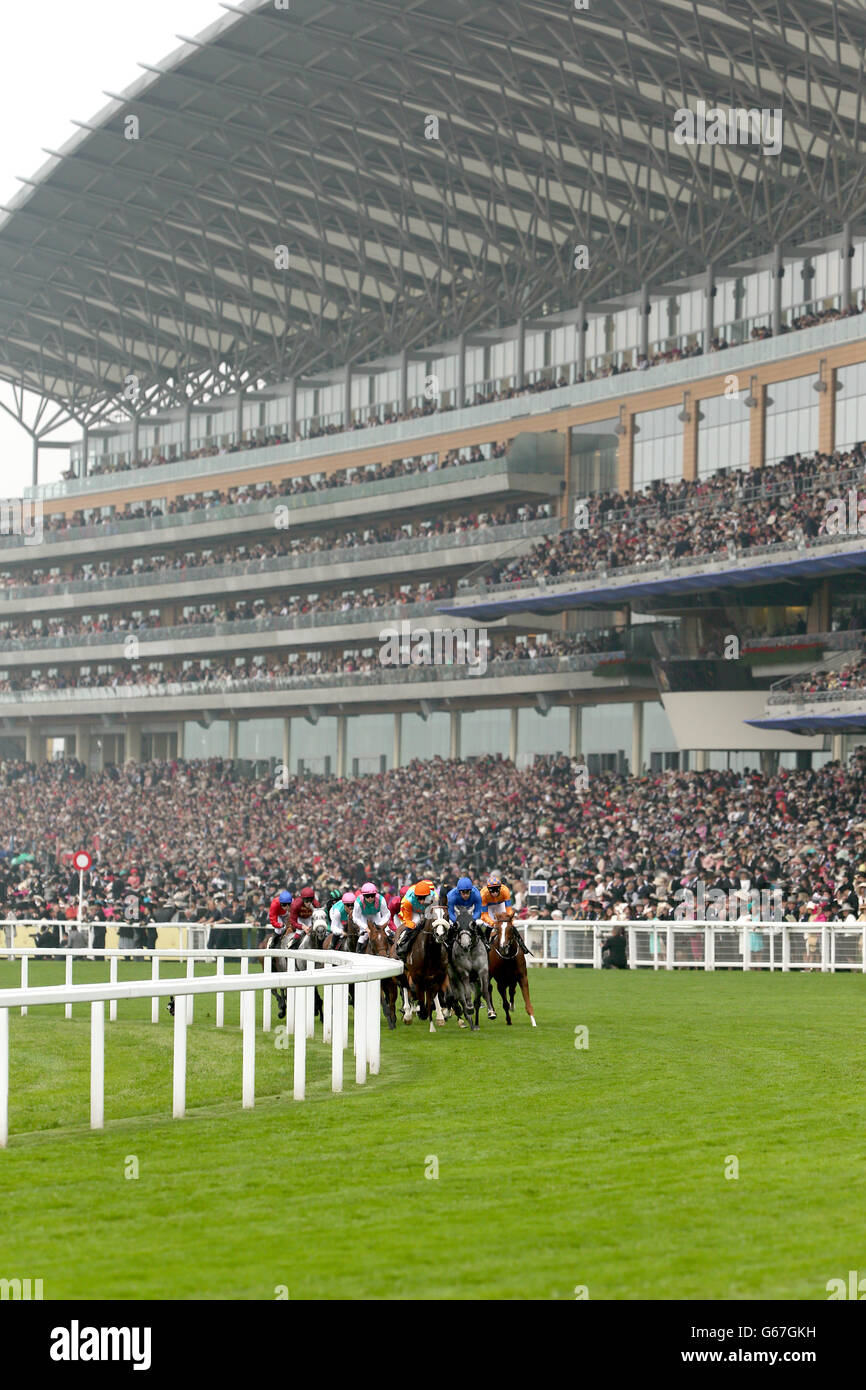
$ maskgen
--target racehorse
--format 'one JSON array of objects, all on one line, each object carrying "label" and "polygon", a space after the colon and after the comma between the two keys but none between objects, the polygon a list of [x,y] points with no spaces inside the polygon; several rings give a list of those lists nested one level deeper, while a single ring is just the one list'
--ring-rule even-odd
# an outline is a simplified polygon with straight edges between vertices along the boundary
[{"label": "racehorse", "polygon": [[[371,923],[369,927],[369,939],[367,951],[372,955],[396,960],[396,936],[387,934],[385,927]],[[381,980],[381,993],[382,1009],[390,1030],[396,1029],[396,1004],[398,993],[397,977],[392,976]]]},{"label": "racehorse", "polygon": [[450,953],[450,979],[457,1003],[471,1030],[478,1031],[479,1024],[480,1000],[484,996],[489,1020],[496,1018],[490,991],[488,952],[481,938],[471,909],[458,904],[456,908],[456,927]]},{"label": "racehorse", "polygon": [[[306,933],[296,948],[299,954],[311,949],[323,949],[328,933],[328,917],[324,908],[318,907],[313,910]],[[317,987],[314,991],[314,1015],[324,1019],[324,1012],[322,999]],[[277,957],[272,968],[286,970],[286,964]],[[306,970],[307,964],[299,959],[295,965],[296,970]],[[281,1012],[280,1017],[285,1016]],[[281,992],[284,996],[286,991]]]},{"label": "racehorse", "polygon": [[[437,906],[428,909],[406,956],[406,975],[409,993],[419,1001],[419,1018],[430,1019],[430,1032],[436,1032],[431,1014],[435,1011],[437,1025],[444,1026],[445,1020],[442,1006],[448,987],[448,968],[447,939],[449,923],[441,908]],[[403,1021],[408,1024],[412,1022],[412,1010],[404,991]]]},{"label": "racehorse", "polygon": [[511,1014],[514,1004],[516,985],[520,985],[526,1010],[533,1027],[537,1026],[529,990],[526,960],[510,916],[506,916],[494,925],[490,935],[489,950],[489,963],[490,979],[498,986],[506,1016],[507,1026],[512,1024]]}]

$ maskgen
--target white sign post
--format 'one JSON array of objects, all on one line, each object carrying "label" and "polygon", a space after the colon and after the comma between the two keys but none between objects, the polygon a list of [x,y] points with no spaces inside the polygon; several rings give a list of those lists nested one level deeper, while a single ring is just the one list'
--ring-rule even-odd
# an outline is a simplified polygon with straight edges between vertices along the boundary
[{"label": "white sign post", "polygon": [[[81,928],[83,912],[83,874],[91,867],[92,859],[88,851],[79,851],[74,855],[73,860],[74,866],[79,870],[79,878],[77,924]],[[92,926],[88,932],[88,945],[92,946]]]}]

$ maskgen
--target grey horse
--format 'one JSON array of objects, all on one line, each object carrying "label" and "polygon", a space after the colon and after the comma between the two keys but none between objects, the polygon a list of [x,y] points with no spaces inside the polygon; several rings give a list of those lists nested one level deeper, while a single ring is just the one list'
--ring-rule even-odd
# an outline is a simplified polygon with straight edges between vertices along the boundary
[{"label": "grey horse", "polygon": [[471,909],[458,904],[455,913],[456,920],[450,954],[451,967],[449,972],[452,990],[460,1011],[469,1023],[471,1031],[477,1031],[481,997],[485,1001],[488,1018],[493,1020],[497,1017],[493,1004],[490,989],[488,953]]}]

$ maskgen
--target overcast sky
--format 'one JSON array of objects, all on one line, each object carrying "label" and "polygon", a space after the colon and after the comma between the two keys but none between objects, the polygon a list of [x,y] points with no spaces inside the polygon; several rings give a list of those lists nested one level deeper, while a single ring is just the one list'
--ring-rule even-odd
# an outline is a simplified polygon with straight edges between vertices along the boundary
[{"label": "overcast sky", "polygon": [[[158,63],[179,46],[178,33],[194,36],[226,13],[216,0],[36,0],[36,4],[6,2],[2,6],[3,39],[0,64],[0,202],[7,203],[22,187],[16,176],[31,177],[47,159],[45,149],[58,150],[76,131],[72,120],[88,121],[109,102],[104,91],[121,91],[141,74],[138,62]],[[0,496],[18,495],[30,481],[32,450],[30,437],[0,410],[0,459],[3,463]],[[40,481],[55,479],[66,466],[64,452],[43,449],[40,459]],[[72,425],[64,437],[80,438],[80,430]],[[8,401],[7,388],[0,386],[1,399]]]}]

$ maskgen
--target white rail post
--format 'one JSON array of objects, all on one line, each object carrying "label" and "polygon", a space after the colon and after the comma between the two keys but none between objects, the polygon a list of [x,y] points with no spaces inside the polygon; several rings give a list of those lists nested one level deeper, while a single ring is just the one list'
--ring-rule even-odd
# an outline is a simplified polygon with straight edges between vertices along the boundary
[{"label": "white rail post", "polygon": [[380,1004],[381,996],[381,982],[373,979],[364,986],[368,993],[367,1002],[368,1046],[369,1069],[371,1074],[377,1075],[380,1070],[380,1036],[381,1014]]},{"label": "white rail post", "polygon": [[704,934],[705,938],[704,947],[704,954],[705,960],[704,967],[706,971],[714,971],[715,967],[714,952],[714,937],[712,927],[707,924],[704,927]]},{"label": "white rail post", "polygon": [[782,971],[787,973],[790,969],[790,949],[791,941],[790,934],[791,928],[786,922],[782,927]]},{"label": "white rail post", "polygon": [[364,983],[356,982],[354,990],[354,1040],[356,1071],[356,1084],[365,1084],[367,1064],[367,1041],[366,1010],[367,998]]},{"label": "white rail post", "polygon": [[629,969],[637,969],[636,952],[636,930],[632,925],[627,928],[628,942]]},{"label": "white rail post", "polygon": [[[286,989],[286,1012],[285,1023],[287,1034],[293,1032],[295,1020],[295,989]],[[293,954],[287,953],[286,966],[286,973],[292,974],[295,973],[295,960]]]},{"label": "white rail post", "polygon": [[[194,996],[191,992],[184,1001],[186,1005],[186,1020],[188,1025],[192,1025],[194,1020]],[[186,975],[187,979],[195,979],[195,959],[190,957],[187,961]]]},{"label": "white rail post", "polygon": [[[216,994],[216,1017],[215,1026],[222,1029],[224,1022],[225,994],[221,992]],[[217,976],[223,976],[225,972],[225,960],[223,956],[218,956],[216,972]]]},{"label": "white rail post", "polygon": [[748,926],[744,924],[742,928],[741,949],[741,953],[743,960],[743,970],[746,971],[751,968],[751,958],[750,931]]},{"label": "white rail post", "polygon": [[[240,959],[240,975],[249,975],[249,957],[243,955]],[[239,1007],[239,1027],[243,1027],[243,1016],[242,1011]]]},{"label": "white rail post", "polygon": [[[255,1063],[256,1013],[254,992],[252,990],[241,993],[241,1008],[243,1036],[242,1108],[253,1108],[255,1099]],[[269,995],[269,991],[263,990],[263,994]]]},{"label": "white rail post", "polygon": [[668,924],[666,931],[666,970],[673,970],[674,966],[674,934],[672,925]]},{"label": "white rail post", "polygon": [[[65,985],[67,989],[71,989],[73,984],[73,957],[71,954],[66,956],[65,965]],[[70,1020],[72,1016],[72,1001],[66,1003],[64,1013],[65,1019]]]},{"label": "white rail post", "polygon": [[[262,1028],[264,1032],[271,1032],[271,1024],[272,992],[268,989],[262,989]],[[268,975],[272,973],[272,959],[268,953],[264,958],[263,971]]]},{"label": "white rail post", "polygon": [[[306,1034],[306,1008],[304,1000],[299,999],[294,1010],[293,1038],[294,1042],[293,1055],[293,1095],[295,1100],[303,1100],[305,1096]],[[295,963],[291,962],[290,969],[294,968]],[[287,993],[296,993],[293,989]]]},{"label": "white rail post", "polygon": [[8,1140],[9,1065],[9,1009],[0,1007],[0,1147],[6,1147]]},{"label": "white rail post", "polygon": [[[323,983],[323,1043],[331,1042],[334,1023],[334,993],[335,987]],[[328,963],[324,968],[323,975],[325,981],[332,968]]]},{"label": "white rail post", "polygon": [[[307,1037],[311,1039],[315,1038],[315,984],[303,991],[306,1007],[306,1023]],[[309,961],[307,967],[308,974],[315,980],[316,975],[315,962]]]},{"label": "white rail post", "polygon": [[592,963],[593,969],[602,969],[602,933],[594,925],[592,928]]},{"label": "white rail post", "polygon": [[345,987],[341,985],[330,986],[330,992],[333,998],[332,1009],[331,1059],[332,1069],[332,1091],[336,1093],[342,1092],[343,1084],[343,1050],[344,1046],[343,1033],[343,991]]},{"label": "white rail post", "polygon": [[93,1001],[91,1005],[90,1103],[90,1129],[104,1129],[104,1089],[105,1067],[105,1016],[104,1001]]},{"label": "white rail post", "polygon": [[172,1112],[173,1118],[183,1118],[185,1114],[186,1087],[187,1039],[187,1012],[184,1006],[185,1000],[181,997],[176,1000],[174,1016],[173,1065],[173,1105]]},{"label": "white rail post", "polygon": [[[159,1020],[159,996],[153,995],[151,999],[151,1024],[158,1024]],[[151,978],[152,982],[158,982],[160,977],[160,959],[157,955],[153,955],[152,961]]]},{"label": "white rail post", "polygon": [[[22,955],[21,962],[20,987],[23,991],[29,988],[28,975],[29,977],[29,957],[26,955]],[[26,1016],[29,1008],[25,1005],[21,1005],[21,1016]],[[864,957],[864,970],[866,970],[866,957]]]},{"label": "white rail post", "polygon": [[[110,959],[109,979],[111,984],[116,984],[118,980],[118,957],[113,955]],[[109,1022],[116,1021],[117,1015],[117,998],[112,998],[109,1002]]]},{"label": "white rail post", "polygon": [[821,972],[825,973],[829,972],[831,968],[830,955],[830,930],[825,923],[821,929]]},{"label": "white rail post", "polygon": [[558,927],[557,944],[557,968],[565,968],[565,934],[561,922]]}]

